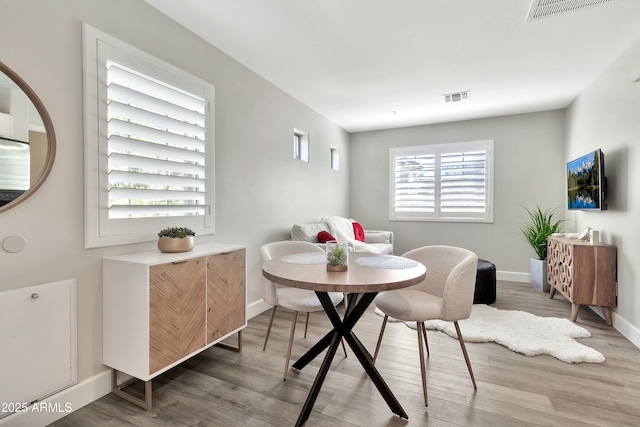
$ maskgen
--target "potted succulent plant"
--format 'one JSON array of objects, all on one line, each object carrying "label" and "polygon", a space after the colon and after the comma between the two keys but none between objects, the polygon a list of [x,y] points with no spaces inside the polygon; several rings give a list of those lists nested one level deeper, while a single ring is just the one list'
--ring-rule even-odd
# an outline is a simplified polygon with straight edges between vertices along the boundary
[{"label": "potted succulent plant", "polygon": [[327,270],[332,271],[346,271],[348,268],[348,246],[346,242],[329,241],[326,243],[327,261]]},{"label": "potted succulent plant", "polygon": [[535,209],[524,208],[530,216],[530,222],[522,226],[521,230],[526,241],[531,245],[535,252],[537,258],[530,258],[530,277],[533,287],[539,291],[550,292],[550,286],[547,280],[547,239],[550,235],[561,231],[561,225],[563,220],[554,220],[555,209],[548,209],[543,212],[537,204]]},{"label": "potted succulent plant", "polygon": [[177,252],[186,252],[192,250],[195,244],[195,232],[186,227],[168,227],[158,232],[158,249],[162,252],[166,252],[170,253]]}]

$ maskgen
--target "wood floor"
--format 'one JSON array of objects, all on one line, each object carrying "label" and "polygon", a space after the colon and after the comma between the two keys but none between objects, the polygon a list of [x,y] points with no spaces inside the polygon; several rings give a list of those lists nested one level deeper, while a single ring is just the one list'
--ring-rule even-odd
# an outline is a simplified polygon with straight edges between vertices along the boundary
[{"label": "wood floor", "polygon": [[[429,407],[423,404],[416,331],[400,323],[389,323],[376,366],[408,414],[408,421],[393,415],[352,354],[347,357],[339,350],[306,426],[592,426],[640,426],[640,350],[623,337],[588,308],[581,308],[577,322],[592,332],[592,337],[579,340],[604,354],[607,359],[603,364],[567,364],[549,356],[526,357],[493,343],[466,343],[479,389],[474,390],[457,340],[435,331],[429,331],[430,357],[428,361],[428,379]],[[278,312],[266,352],[261,351],[269,315],[268,311],[252,319],[243,334],[243,351],[239,354],[215,346],[153,380],[153,409],[148,412],[110,394],[56,422],[55,427],[74,426],[280,426],[294,426],[322,358],[298,372],[291,370],[286,381],[281,380],[292,313],[282,309]],[[499,281],[496,308],[525,310],[541,316],[570,317],[571,305],[558,294],[553,301],[527,284]],[[329,329],[329,323],[323,312],[312,315],[307,339],[303,338],[304,317],[300,315],[292,357],[296,359]],[[373,352],[382,319],[370,309],[354,330],[366,347]]]}]

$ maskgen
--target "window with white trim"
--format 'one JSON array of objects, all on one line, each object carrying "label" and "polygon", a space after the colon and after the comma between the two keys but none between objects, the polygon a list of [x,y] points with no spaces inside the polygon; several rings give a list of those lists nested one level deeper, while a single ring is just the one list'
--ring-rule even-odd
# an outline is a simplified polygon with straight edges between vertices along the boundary
[{"label": "window with white trim", "polygon": [[340,168],[340,153],[338,148],[334,147],[330,147],[330,165],[331,169],[338,171]]},{"label": "window with white trim", "polygon": [[294,158],[301,161],[309,162],[309,134],[303,130],[294,129]]},{"label": "window with white trim", "polygon": [[493,140],[396,148],[390,149],[390,220],[493,222]]},{"label": "window with white trim", "polygon": [[211,234],[214,230],[213,206],[214,124],[213,115],[214,86],[101,32],[86,25],[84,29],[85,148],[85,247],[93,247],[142,242],[155,240],[160,229],[169,226],[191,227],[198,234]]}]

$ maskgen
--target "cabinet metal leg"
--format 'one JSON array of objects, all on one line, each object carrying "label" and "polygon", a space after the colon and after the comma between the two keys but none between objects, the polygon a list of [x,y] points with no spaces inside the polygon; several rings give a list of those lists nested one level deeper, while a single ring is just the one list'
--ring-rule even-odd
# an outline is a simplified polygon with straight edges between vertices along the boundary
[{"label": "cabinet metal leg", "polygon": [[[237,346],[229,345],[231,344],[221,343],[217,343],[214,345],[225,349],[230,350],[237,352],[241,352],[242,348],[242,330],[238,331],[238,342]],[[265,342],[265,347],[266,345],[266,340]]]},{"label": "cabinet metal leg", "polygon": [[150,411],[152,407],[152,380],[144,382],[144,399],[141,399],[126,392],[123,389],[135,382],[140,380],[133,378],[119,385],[117,383],[117,370],[112,369],[111,384],[111,389],[112,393],[148,411]]}]

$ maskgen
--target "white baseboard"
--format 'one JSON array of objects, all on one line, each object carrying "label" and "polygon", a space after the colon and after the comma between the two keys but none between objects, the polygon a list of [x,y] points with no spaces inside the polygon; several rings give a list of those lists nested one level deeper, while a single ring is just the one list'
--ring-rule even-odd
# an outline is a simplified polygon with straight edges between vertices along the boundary
[{"label": "white baseboard", "polygon": [[111,392],[111,375],[110,371],[106,371],[79,383],[49,397],[35,403],[27,407],[24,412],[19,412],[12,414],[0,419],[0,427],[44,427],[54,422]]},{"label": "white baseboard", "polygon": [[640,330],[631,324],[625,319],[620,316],[614,311],[612,313],[612,319],[613,327],[618,331],[626,338],[637,347],[640,348]]},{"label": "white baseboard", "polygon": [[524,283],[531,283],[530,277],[529,273],[514,272],[506,271],[496,271],[496,280]]},{"label": "white baseboard", "polygon": [[247,320],[248,320],[262,313],[267,310],[271,309],[272,306],[268,304],[262,299],[248,305],[247,308]]},{"label": "white baseboard", "polygon": [[[612,322],[613,328],[619,332],[633,344],[640,349],[640,330],[631,324],[625,319],[612,310],[611,312],[612,318]],[[604,319],[604,316],[600,307],[592,306],[588,307],[597,314]]]}]

